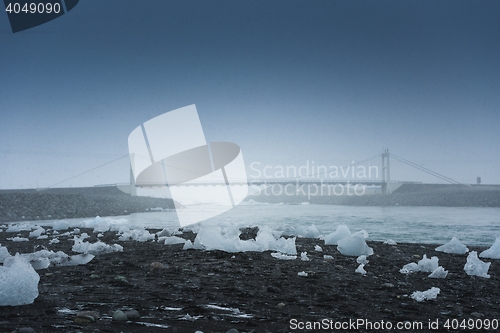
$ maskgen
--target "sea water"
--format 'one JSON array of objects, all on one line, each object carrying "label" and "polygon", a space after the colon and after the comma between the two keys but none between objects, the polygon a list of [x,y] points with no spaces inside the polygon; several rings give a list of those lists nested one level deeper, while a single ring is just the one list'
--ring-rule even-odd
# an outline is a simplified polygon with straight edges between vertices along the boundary
[{"label": "sea water", "polygon": [[[354,232],[365,229],[369,235],[368,240],[383,241],[391,238],[397,242],[443,244],[453,237],[457,237],[466,245],[490,246],[500,234],[500,208],[462,207],[405,207],[401,206],[379,207],[304,204],[300,205],[276,204],[258,204],[251,202],[242,204],[220,215],[192,226],[194,230],[203,226],[236,224],[242,226],[267,226],[279,230],[292,230],[300,226],[315,226],[324,235],[334,231],[338,225],[345,224]],[[125,216],[109,217],[114,220],[123,220],[136,227],[143,227],[160,229],[167,228],[178,228],[179,224],[175,210],[168,210],[159,212],[137,213]],[[81,227],[86,219],[64,219],[72,226]],[[32,221],[39,225],[52,225],[57,221]]]}]

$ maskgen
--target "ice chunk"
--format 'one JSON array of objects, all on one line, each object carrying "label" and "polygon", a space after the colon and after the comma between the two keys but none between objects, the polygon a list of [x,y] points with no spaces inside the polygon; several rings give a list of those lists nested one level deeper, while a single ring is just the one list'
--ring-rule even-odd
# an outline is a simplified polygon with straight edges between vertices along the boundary
[{"label": "ice chunk", "polygon": [[18,306],[33,303],[39,294],[38,289],[38,285],[40,278],[38,274],[28,262],[17,253],[13,260],[8,265],[0,266],[0,306]]},{"label": "ice chunk", "polygon": [[165,237],[164,239],[164,243],[165,245],[180,244],[185,244],[186,242],[187,241],[183,238],[175,236],[171,236],[169,237]]},{"label": "ice chunk", "polygon": [[306,226],[301,225],[296,228],[296,234],[298,237],[305,238],[318,238],[321,234],[315,226],[316,225]]},{"label": "ice chunk", "polygon": [[295,255],[286,255],[282,253],[277,252],[275,253],[271,253],[271,257],[272,256],[275,258],[283,260],[293,260],[297,259],[297,256]]},{"label": "ice chunk", "polygon": [[45,231],[45,229],[44,228],[39,226],[40,227],[37,227],[34,231],[30,232],[29,236],[28,236],[29,238],[40,237]]},{"label": "ice chunk", "polygon": [[327,235],[326,235],[324,239],[325,245],[338,245],[338,241],[347,237],[351,236],[351,232],[347,226],[345,225],[341,225],[337,226],[336,231]]},{"label": "ice chunk", "polygon": [[74,252],[86,254],[92,254],[96,255],[101,254],[117,252],[123,252],[123,248],[120,244],[109,245],[99,241],[95,243],[91,243],[83,241],[86,237],[83,237],[87,234],[85,233],[80,237],[74,235],[74,240],[75,244],[73,245],[72,250]]},{"label": "ice chunk", "polygon": [[389,239],[385,241],[384,240],[383,244],[390,245],[397,245],[397,242],[391,239]]},{"label": "ice chunk", "polygon": [[471,251],[467,258],[467,261],[464,267],[465,272],[469,275],[473,275],[486,278],[490,278],[491,277],[487,273],[491,264],[491,262],[484,262],[479,259],[478,260],[477,252],[475,251]]},{"label": "ice chunk", "polygon": [[10,240],[14,242],[29,242],[29,239],[28,238],[16,237],[18,236],[11,238],[7,238],[7,240]]},{"label": "ice chunk", "polygon": [[435,249],[437,251],[453,254],[464,254],[468,252],[469,250],[466,246],[459,241],[457,237],[453,237],[450,242],[444,244],[440,246]]},{"label": "ice chunk", "polygon": [[370,261],[367,260],[367,256],[366,255],[363,255],[359,256],[356,260],[356,262],[359,264],[366,264]]},{"label": "ice chunk", "polygon": [[329,255],[324,255],[324,257],[323,255],[324,259],[329,260],[333,260],[334,259],[333,256]]},{"label": "ice chunk", "polygon": [[364,270],[364,265],[366,264],[360,264],[356,270],[354,271],[357,273],[359,273],[363,275],[366,275],[367,271],[366,273],[366,270]]},{"label": "ice chunk", "polygon": [[434,270],[428,277],[431,278],[446,278],[448,274],[448,271],[444,270],[445,269],[441,266],[440,266]]},{"label": "ice chunk", "polygon": [[432,287],[432,288],[425,291],[416,291],[412,293],[411,298],[412,298],[418,302],[421,302],[425,300],[429,300],[436,299],[438,294],[440,293],[440,289],[436,287]]},{"label": "ice chunk", "polygon": [[50,242],[49,240],[49,244],[56,244],[60,242],[61,241],[57,238],[53,238]]},{"label": "ice chunk", "polygon": [[40,235],[42,236],[38,236],[37,239],[39,240],[48,239],[48,235]]},{"label": "ice chunk", "polygon": [[155,238],[155,234],[151,234],[148,230],[144,229],[130,229],[128,230],[123,232],[121,236],[119,238],[120,241],[129,241],[133,240],[134,241],[145,242],[149,240],[153,240]]},{"label": "ice chunk", "polygon": [[11,256],[9,252],[8,253],[8,249],[0,244],[0,263],[3,263],[5,258],[9,257]]},{"label": "ice chunk", "polygon": [[323,252],[323,250],[321,246],[317,245],[315,245],[315,251],[319,252]]},{"label": "ice chunk", "polygon": [[358,232],[349,237],[345,238],[339,240],[337,248],[341,254],[351,256],[357,256],[364,255],[368,256],[373,254],[373,249],[369,247],[366,243],[364,233]]},{"label": "ice chunk", "polygon": [[438,263],[439,259],[435,256],[429,259],[427,257],[425,253],[423,257],[418,263],[419,271],[424,272],[432,272],[437,269],[439,265]]},{"label": "ice chunk", "polygon": [[183,248],[183,250],[193,249],[194,247],[192,242],[190,241],[192,240],[187,240],[184,245]]},{"label": "ice chunk", "polygon": [[53,223],[52,229],[56,231],[65,230],[67,230],[70,226],[68,222],[63,220],[59,221],[57,221]]},{"label": "ice chunk", "polygon": [[304,261],[310,261],[310,260],[307,256],[307,252],[301,252],[301,260]]},{"label": "ice chunk", "polygon": [[497,237],[493,245],[488,249],[480,253],[479,257],[483,258],[496,259],[500,259],[500,237]]},{"label": "ice chunk", "polygon": [[282,253],[290,255],[295,255],[297,254],[295,241],[296,239],[295,237],[286,239],[282,237],[277,241],[275,250],[279,251]]},{"label": "ice chunk", "polygon": [[32,226],[28,223],[22,223],[18,224],[10,224],[6,231],[6,232],[11,233],[22,231],[30,231],[32,230]]},{"label": "ice chunk", "polygon": [[308,273],[304,271],[301,271],[300,273],[299,271],[297,275],[303,277],[307,277],[308,275]]},{"label": "ice chunk", "polygon": [[407,274],[414,272],[418,272],[420,269],[417,263],[411,263],[404,265],[402,269],[401,268],[400,273]]}]

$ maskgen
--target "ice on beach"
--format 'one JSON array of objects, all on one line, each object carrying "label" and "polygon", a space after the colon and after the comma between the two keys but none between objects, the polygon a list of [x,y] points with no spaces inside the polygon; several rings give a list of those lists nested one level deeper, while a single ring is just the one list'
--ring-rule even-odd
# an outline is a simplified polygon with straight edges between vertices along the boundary
[{"label": "ice on beach", "polygon": [[418,264],[413,262],[405,265],[403,267],[400,271],[400,273],[407,274],[414,273],[412,272],[417,272],[420,270]]},{"label": "ice on beach", "polygon": [[385,241],[384,240],[383,244],[390,245],[397,245],[397,242],[391,239],[389,239]]},{"label": "ice on beach", "polygon": [[315,251],[319,252],[323,252],[323,250],[321,246],[317,245],[315,245]]},{"label": "ice on beach", "polygon": [[0,263],[3,263],[5,258],[9,257],[11,256],[9,252],[8,253],[8,249],[0,244]]},{"label": "ice on beach", "polygon": [[194,247],[193,243],[189,240],[188,240],[184,243],[183,250],[194,249]]},{"label": "ice on beach", "polygon": [[53,239],[49,241],[49,244],[56,244],[60,242],[61,241],[57,238],[53,238]]},{"label": "ice on beach", "polygon": [[360,264],[355,271],[357,273],[361,273],[359,274],[365,275],[367,274],[366,270],[364,268],[365,264]]},{"label": "ice on beach", "polygon": [[491,277],[487,273],[491,264],[491,262],[484,262],[479,259],[476,251],[473,251],[468,255],[466,264],[464,265],[464,269],[467,274],[481,277],[485,278],[489,278]]},{"label": "ice on beach", "polygon": [[28,261],[17,254],[10,263],[0,266],[0,306],[18,306],[33,303],[39,294],[38,289],[38,285],[40,278],[38,274],[28,262]]},{"label": "ice on beach", "polygon": [[434,256],[429,259],[429,257],[428,259],[425,253],[423,257],[418,263],[419,271],[424,272],[432,272],[437,269],[439,265],[438,262],[439,261],[438,257]]},{"label": "ice on beach", "polygon": [[448,274],[448,271],[444,270],[445,269],[441,266],[439,266],[427,277],[432,278],[446,278]]},{"label": "ice on beach", "polygon": [[39,237],[44,233],[45,233],[45,229],[44,228],[39,226],[34,230],[30,232],[28,237],[30,238]]},{"label": "ice on beach", "polygon": [[402,269],[401,268],[400,273],[407,274],[415,272],[433,272],[437,269],[439,265],[438,263],[439,259],[435,256],[431,257],[433,258],[428,259],[425,253],[423,257],[418,263],[411,263],[404,265]]},{"label": "ice on beach", "polygon": [[334,259],[333,256],[329,255],[324,255],[323,258],[327,260],[333,260]]},{"label": "ice on beach", "polygon": [[300,273],[299,271],[297,275],[301,277],[307,277],[308,275],[308,273],[304,271],[301,271]]},{"label": "ice on beach", "polygon": [[366,231],[361,231],[356,233],[351,236],[339,240],[337,248],[341,254],[349,256],[357,256],[364,255],[369,256],[373,254],[373,249],[368,246],[365,240],[367,236]]},{"label": "ice on beach", "polygon": [[24,222],[25,223],[14,224],[10,224],[7,229],[6,232],[9,233],[16,233],[22,231],[30,231],[34,228],[31,227],[33,226],[28,223]]},{"label": "ice on beach", "polygon": [[123,248],[120,244],[108,245],[101,241],[94,243],[90,243],[83,240],[89,236],[85,233],[79,237],[74,235],[74,244],[71,251],[86,254],[91,254],[96,255],[117,252],[123,252]]},{"label": "ice on beach", "polygon": [[148,230],[144,229],[128,229],[128,230],[120,232],[118,232],[122,234],[119,238],[120,241],[133,241],[144,242],[155,239],[155,234],[151,234]]},{"label": "ice on beach", "polygon": [[497,237],[493,245],[488,249],[480,253],[479,257],[483,258],[496,259],[500,259],[500,237]]},{"label": "ice on beach", "polygon": [[27,238],[17,237],[17,236],[15,237],[7,238],[7,240],[10,240],[14,242],[29,242],[29,239]]},{"label": "ice on beach", "polygon": [[183,233],[184,232],[178,229],[179,228],[173,229],[175,228],[165,228],[159,232],[158,232],[155,234],[159,237],[165,237],[182,235]]},{"label": "ice on beach", "polygon": [[57,221],[53,223],[52,229],[56,231],[66,230],[70,228],[70,226],[68,222],[63,220],[59,221]]},{"label": "ice on beach", "polygon": [[255,251],[260,252],[270,250],[274,250],[286,254],[293,255],[297,254],[295,242],[295,238],[290,238],[286,239],[282,237],[276,240],[270,228],[264,227],[259,230],[255,239],[245,240],[241,240],[239,236],[241,232],[236,226],[223,230],[219,225],[215,227],[208,227],[200,229],[194,241],[193,249],[216,250],[220,250],[228,252],[236,252]]},{"label": "ice on beach", "polygon": [[436,248],[435,250],[441,252],[453,254],[464,254],[468,252],[469,250],[465,245],[460,242],[458,238],[454,237],[449,242],[442,245]]},{"label": "ice on beach", "polygon": [[366,255],[362,255],[360,256],[356,259],[356,262],[359,264],[366,264],[370,262],[367,260],[367,256]]},{"label": "ice on beach", "polygon": [[307,252],[301,252],[301,260],[304,261],[310,261],[310,260],[307,255]]},{"label": "ice on beach", "polygon": [[166,245],[181,244],[185,244],[186,242],[187,241],[183,238],[175,236],[168,236],[170,237],[165,237],[161,238],[158,240],[162,239],[164,244]]},{"label": "ice on beach", "polygon": [[412,293],[411,298],[417,301],[417,302],[421,302],[425,300],[429,300],[436,299],[438,294],[440,293],[440,288],[434,287],[432,287],[432,288],[425,291],[416,291]]},{"label": "ice on beach", "polygon": [[[51,264],[55,266],[68,266],[83,265],[87,263],[93,259],[95,255],[88,254],[80,255],[76,255],[70,256],[62,251],[55,252],[44,249],[39,251],[31,253],[25,254],[21,254],[20,256],[31,264],[34,269],[37,270],[44,269],[50,266]],[[15,257],[11,256],[5,259],[5,263],[8,264],[13,261]]]},{"label": "ice on beach", "polygon": [[296,227],[296,236],[302,238],[318,238],[322,235],[321,234],[318,230],[315,225],[307,226],[300,225]]},{"label": "ice on beach", "polygon": [[37,239],[39,240],[48,239],[49,236],[47,235],[40,235],[42,236],[38,236]]},{"label": "ice on beach", "polygon": [[295,255],[288,255],[278,252],[274,252],[276,253],[271,253],[271,256],[277,259],[284,260],[293,260],[297,259],[297,256]]},{"label": "ice on beach", "polygon": [[338,245],[338,241],[347,237],[351,236],[351,232],[347,225],[341,225],[337,226],[336,231],[329,234],[324,237],[325,246],[326,245]]}]

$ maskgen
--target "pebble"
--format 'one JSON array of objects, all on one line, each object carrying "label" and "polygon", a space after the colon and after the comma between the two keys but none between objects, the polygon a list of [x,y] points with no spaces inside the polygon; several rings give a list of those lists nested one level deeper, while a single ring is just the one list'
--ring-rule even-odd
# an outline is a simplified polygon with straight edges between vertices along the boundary
[{"label": "pebble", "polygon": [[113,314],[112,318],[114,322],[115,321],[126,321],[128,320],[127,316],[124,312],[120,310],[116,310]]},{"label": "pebble", "polygon": [[280,308],[285,306],[286,304],[282,302],[281,302],[277,304],[277,308],[278,306]]},{"label": "pebble", "polygon": [[267,289],[268,292],[276,293],[280,293],[283,291],[280,288],[272,286],[268,286]]},{"label": "pebble", "polygon": [[484,314],[477,312],[473,312],[472,311],[471,316],[478,318],[480,318],[484,317]]},{"label": "pebble", "polygon": [[394,288],[395,287],[394,284],[390,283],[385,283],[384,282],[383,287],[390,288]]},{"label": "pebble", "polygon": [[232,328],[225,333],[238,333],[240,332],[236,329]]},{"label": "pebble", "polygon": [[155,261],[150,264],[150,271],[160,270],[164,268],[164,265],[162,263],[158,262]]},{"label": "pebble", "polygon": [[140,318],[140,315],[138,311],[134,309],[129,310],[123,312],[127,317],[128,320],[135,320]]},{"label": "pebble", "polygon": [[16,332],[14,333],[35,333],[35,330],[33,328],[29,327],[25,327],[21,328],[12,332],[12,333]]},{"label": "pebble", "polygon": [[99,313],[95,311],[81,311],[76,314],[76,318],[74,320],[75,323],[91,323],[96,322],[99,317]]}]

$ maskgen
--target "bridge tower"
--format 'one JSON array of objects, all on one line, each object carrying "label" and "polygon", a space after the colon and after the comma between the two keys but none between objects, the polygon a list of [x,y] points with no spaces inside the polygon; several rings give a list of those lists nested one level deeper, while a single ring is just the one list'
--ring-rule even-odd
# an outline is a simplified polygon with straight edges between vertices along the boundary
[{"label": "bridge tower", "polygon": [[386,194],[386,195],[391,193],[390,182],[390,154],[388,149],[384,149],[384,151],[381,156],[382,156],[382,185],[381,183],[382,194]]}]

